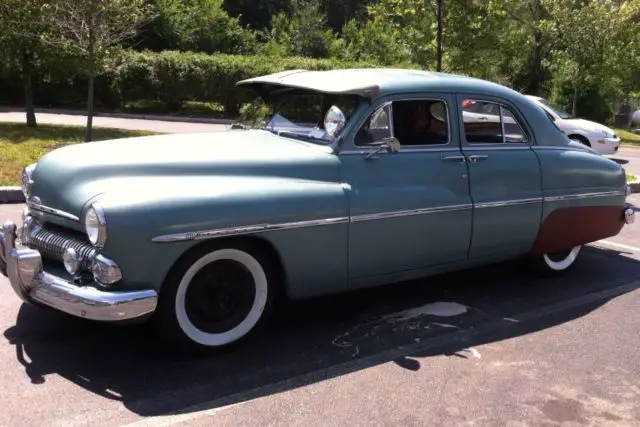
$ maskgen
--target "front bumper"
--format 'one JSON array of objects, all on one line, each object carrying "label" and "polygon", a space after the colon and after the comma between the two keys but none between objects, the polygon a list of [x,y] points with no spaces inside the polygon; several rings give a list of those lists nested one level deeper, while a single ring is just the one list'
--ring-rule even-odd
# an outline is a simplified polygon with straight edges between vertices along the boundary
[{"label": "front bumper", "polygon": [[621,143],[621,139],[617,137],[615,138],[593,137],[592,136],[591,141],[592,148],[601,153],[607,155],[615,154],[618,150]]},{"label": "front bumper", "polygon": [[34,302],[43,304],[75,316],[98,321],[113,322],[137,319],[153,313],[157,305],[157,293],[153,290],[123,291],[107,291],[91,286],[79,286],[58,276],[43,271],[42,256],[38,250],[22,247],[16,247],[16,225],[8,221],[4,226],[0,226],[0,273],[7,276],[14,291],[24,302]]}]

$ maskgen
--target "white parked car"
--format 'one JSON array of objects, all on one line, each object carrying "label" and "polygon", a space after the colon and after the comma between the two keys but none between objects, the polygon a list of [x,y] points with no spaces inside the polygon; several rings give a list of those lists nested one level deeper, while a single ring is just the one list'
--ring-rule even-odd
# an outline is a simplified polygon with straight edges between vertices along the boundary
[{"label": "white parked car", "polygon": [[597,152],[603,155],[611,155],[616,153],[620,145],[620,139],[612,129],[596,122],[575,118],[568,113],[555,106],[546,99],[540,97],[529,95],[525,95],[543,108],[549,117],[570,139],[578,141],[590,147]]}]

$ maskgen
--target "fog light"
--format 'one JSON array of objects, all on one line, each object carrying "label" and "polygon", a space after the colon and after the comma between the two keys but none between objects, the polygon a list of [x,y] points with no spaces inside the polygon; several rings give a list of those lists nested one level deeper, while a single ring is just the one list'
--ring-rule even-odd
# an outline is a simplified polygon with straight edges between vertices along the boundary
[{"label": "fog light", "polygon": [[92,262],[92,272],[95,281],[105,285],[109,285],[121,280],[122,276],[120,269],[116,263],[99,254]]},{"label": "fog light", "polygon": [[79,256],[73,248],[69,248],[65,250],[63,256],[63,260],[64,266],[66,270],[69,274],[74,275],[78,270],[81,264],[81,260]]}]

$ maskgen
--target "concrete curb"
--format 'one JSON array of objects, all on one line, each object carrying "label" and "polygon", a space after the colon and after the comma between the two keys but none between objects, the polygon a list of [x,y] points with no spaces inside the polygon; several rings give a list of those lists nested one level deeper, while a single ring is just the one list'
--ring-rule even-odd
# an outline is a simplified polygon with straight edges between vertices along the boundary
[{"label": "concrete curb", "polygon": [[[129,119],[142,120],[148,120],[174,122],[198,123],[209,124],[216,124],[227,125],[232,124],[237,120],[229,119],[224,119],[200,117],[180,116],[173,116],[146,114],[122,113],[97,112],[93,113],[95,117],[103,117]],[[87,115],[86,111],[61,109],[36,108],[35,112],[45,114],[55,114],[66,115],[83,116]],[[24,113],[24,109],[12,107],[0,107],[0,112]]]},{"label": "concrete curb", "polygon": [[20,187],[0,187],[0,203],[24,203],[25,199]]}]

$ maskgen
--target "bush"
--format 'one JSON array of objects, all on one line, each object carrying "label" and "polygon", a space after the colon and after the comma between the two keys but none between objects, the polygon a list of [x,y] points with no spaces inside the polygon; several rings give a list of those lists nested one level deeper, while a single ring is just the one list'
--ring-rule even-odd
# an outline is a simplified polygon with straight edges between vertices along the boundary
[{"label": "bush", "polygon": [[[222,104],[227,116],[238,116],[241,104],[252,102],[256,95],[246,90],[237,88],[236,84],[239,80],[290,69],[324,70],[339,68],[366,68],[375,67],[373,63],[339,61],[331,59],[315,59],[299,57],[270,57],[250,55],[237,55],[189,53],[166,51],[158,53],[128,51],[109,64],[106,71],[100,74],[96,81],[96,106],[115,109],[138,102],[143,102],[166,105],[168,111],[178,111],[186,101],[196,101]],[[86,78],[69,67],[60,67],[40,76],[36,86],[36,104],[51,106],[67,106],[71,103],[78,107],[84,107],[86,96]],[[0,87],[9,87],[13,89],[0,92],[0,102],[16,102],[16,96],[20,93],[20,79],[10,75],[0,75]],[[12,99],[4,99],[9,92]]]}]

